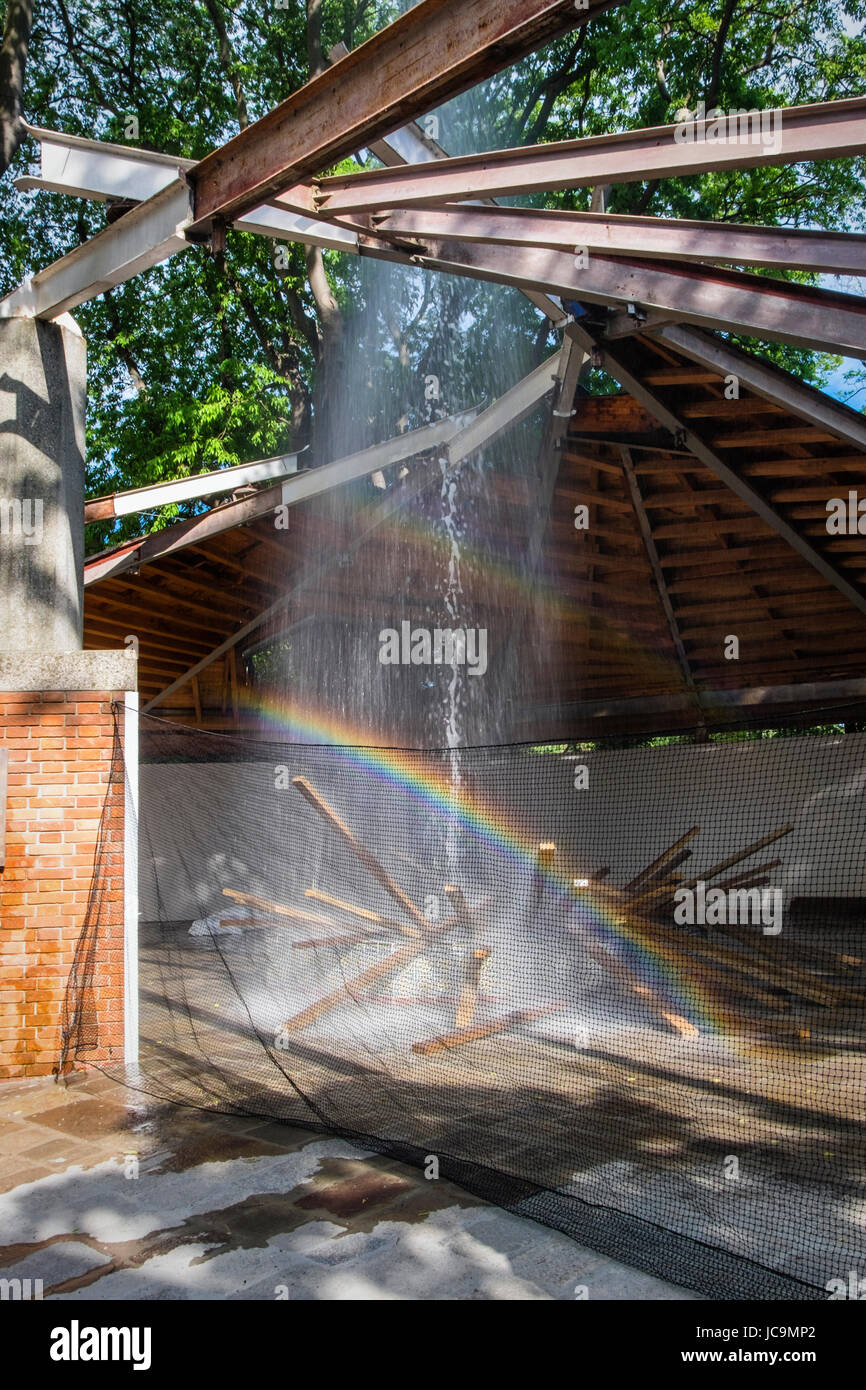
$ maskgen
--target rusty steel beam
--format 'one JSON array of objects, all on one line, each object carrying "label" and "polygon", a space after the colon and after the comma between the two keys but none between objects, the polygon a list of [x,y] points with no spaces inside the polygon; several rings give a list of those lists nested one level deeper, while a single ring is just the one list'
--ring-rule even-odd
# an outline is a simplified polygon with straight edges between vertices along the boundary
[{"label": "rusty steel beam", "polygon": [[751,337],[866,359],[866,305],[862,298],[743,272],[682,262],[668,263],[590,254],[586,264],[565,252],[543,248],[425,239],[426,254],[384,249],[360,238],[361,254],[497,283],[540,289],[580,303],[635,307],[637,324],[643,310],[661,312],[677,322],[741,332]]},{"label": "rusty steel beam", "polygon": [[694,122],[694,139],[681,140],[677,124],[459,157],[404,169],[372,170],[318,179],[312,192],[297,188],[287,201],[293,208],[300,199],[308,215],[340,216],[358,212],[441,201],[457,201],[605,184],[677,177],[727,169],[741,169],[861,155],[866,151],[866,96],[838,101],[787,108],[760,113],[778,138],[764,142],[708,138],[714,122],[707,120]]},{"label": "rusty steel beam", "polygon": [[589,0],[579,7],[569,0],[425,0],[418,4],[198,164],[194,172],[194,230],[207,230],[215,218],[230,222],[292,184],[321,171],[518,60],[547,42],[626,0]]},{"label": "rusty steel beam", "polygon": [[381,237],[413,238],[423,244],[425,237],[545,247],[573,251],[578,247],[611,254],[788,269],[793,265],[805,270],[834,274],[866,275],[866,235],[848,233],[582,212],[447,204],[361,214],[354,225],[363,232]]}]

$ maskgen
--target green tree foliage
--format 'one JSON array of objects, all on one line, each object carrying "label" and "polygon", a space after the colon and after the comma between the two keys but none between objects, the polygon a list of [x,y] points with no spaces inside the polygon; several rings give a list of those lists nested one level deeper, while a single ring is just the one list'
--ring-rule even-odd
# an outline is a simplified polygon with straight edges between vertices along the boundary
[{"label": "green tree foliage", "polygon": [[[306,446],[321,446],[316,429],[335,408],[336,358],[357,349],[354,330],[369,290],[355,260],[291,245],[278,265],[271,242],[229,231],[225,253],[198,246],[77,310],[89,343],[88,489],[91,496]],[[440,114],[440,142],[452,152],[581,136],[669,122],[685,105],[745,109],[853,96],[864,91],[866,0],[696,0],[633,0],[499,75]],[[362,0],[50,0],[36,4],[22,106],[30,123],[191,158],[200,158],[301,86],[337,40],[355,48],[406,5]],[[618,186],[610,194],[611,211],[854,230],[863,226],[863,159]],[[466,364],[490,363],[485,392],[508,384],[488,287],[440,279],[435,290],[421,294],[409,276],[391,281],[398,302],[382,308],[376,341],[364,343],[380,388],[410,400],[407,382],[423,374],[438,334]],[[39,150],[26,140],[0,186],[0,293],[104,227],[107,208],[49,194],[18,194],[10,180],[28,171]],[[516,351],[527,366],[553,348],[553,337],[528,304],[520,301]],[[837,363],[797,349],[762,346],[763,352],[818,383]],[[534,198],[536,205],[587,207],[589,190]],[[373,415],[361,422],[371,439],[387,424]],[[141,526],[134,517],[110,533],[114,540]],[[107,529],[91,527],[90,547],[106,543]],[[166,509],[147,524],[164,525],[173,515]]]}]

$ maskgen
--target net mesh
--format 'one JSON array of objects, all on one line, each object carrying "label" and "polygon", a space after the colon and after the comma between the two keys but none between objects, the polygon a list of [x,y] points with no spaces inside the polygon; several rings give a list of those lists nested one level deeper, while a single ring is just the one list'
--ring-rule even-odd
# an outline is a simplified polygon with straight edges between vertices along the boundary
[{"label": "net mesh", "polygon": [[828,1284],[865,1260],[863,1109],[866,973],[862,791],[866,778],[866,735],[854,733],[580,752],[514,746],[437,752],[287,744],[197,732],[144,717],[141,734],[141,1073],[145,1087],[174,1101],[270,1117],[357,1138],[366,1145],[439,1170],[490,1201],[559,1228],[600,1251],[713,1297],[826,1298]]}]

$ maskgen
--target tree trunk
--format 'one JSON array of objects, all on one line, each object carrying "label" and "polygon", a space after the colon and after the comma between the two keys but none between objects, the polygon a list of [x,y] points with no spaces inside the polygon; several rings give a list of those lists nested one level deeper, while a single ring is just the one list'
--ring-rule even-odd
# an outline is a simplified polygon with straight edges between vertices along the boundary
[{"label": "tree trunk", "polygon": [[32,0],[9,0],[2,45],[0,49],[0,176],[7,169],[25,136],[22,105],[25,69],[32,25]]}]

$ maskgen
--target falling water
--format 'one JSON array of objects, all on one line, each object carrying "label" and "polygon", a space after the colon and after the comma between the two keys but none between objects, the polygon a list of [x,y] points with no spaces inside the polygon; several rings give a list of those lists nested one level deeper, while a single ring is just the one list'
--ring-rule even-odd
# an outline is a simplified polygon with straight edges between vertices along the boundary
[{"label": "falling water", "polygon": [[[530,489],[536,476],[542,421],[541,410],[456,467],[439,461],[440,485],[427,486],[422,472],[438,466],[411,459],[380,477],[342,487],[311,504],[318,530],[299,526],[292,546],[293,580],[321,564],[321,532],[344,536],[345,552],[322,584],[319,610],[294,623],[286,639],[288,653],[276,679],[291,702],[325,711],[329,721],[362,734],[366,742],[448,749],[455,794],[461,786],[460,748],[472,744],[507,741],[519,692],[515,681],[522,653],[514,651],[521,629],[538,649],[547,640],[540,612],[525,618],[520,584],[530,508],[524,506],[518,523],[509,480]],[[346,315],[341,387],[327,428],[337,458],[451,415],[483,409],[521,379],[538,361],[539,314],[517,290],[363,257],[342,259],[341,270],[352,276],[351,301],[358,307]],[[485,628],[489,668],[483,676],[471,676],[466,666],[381,665],[379,634],[406,621],[427,628]],[[501,128],[503,78],[494,78],[429,114],[421,123],[448,152],[458,155],[508,142],[508,133]],[[368,542],[355,548],[358,511],[399,496],[397,473],[420,488]],[[336,593],[335,611],[326,616],[326,592]]]}]

